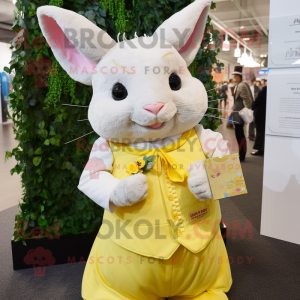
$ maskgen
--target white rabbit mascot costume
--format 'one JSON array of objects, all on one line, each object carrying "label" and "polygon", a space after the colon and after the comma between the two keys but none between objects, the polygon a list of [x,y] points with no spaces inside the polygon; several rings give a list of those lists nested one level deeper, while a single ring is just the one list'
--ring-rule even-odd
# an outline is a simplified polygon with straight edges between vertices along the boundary
[{"label": "white rabbit mascot costume", "polygon": [[[226,295],[232,283],[227,254],[219,228],[221,217],[219,202],[213,199],[203,161],[209,157],[218,157],[229,154],[227,144],[219,133],[204,129],[199,123],[208,108],[208,97],[203,84],[197,79],[192,77],[188,69],[200,47],[211,0],[197,0],[164,22],[151,37],[144,36],[116,43],[108,34],[79,14],[52,6],[41,6],[37,12],[41,28],[59,63],[74,80],[93,87],[93,95],[88,112],[88,118],[94,131],[101,136],[95,143],[90,155],[90,166],[83,171],[78,188],[105,210],[103,222],[87,261],[82,284],[82,297],[87,300],[138,299],[151,300],[166,299],[197,299],[202,300],[227,299]],[[91,176],[90,169],[94,168]]]}]

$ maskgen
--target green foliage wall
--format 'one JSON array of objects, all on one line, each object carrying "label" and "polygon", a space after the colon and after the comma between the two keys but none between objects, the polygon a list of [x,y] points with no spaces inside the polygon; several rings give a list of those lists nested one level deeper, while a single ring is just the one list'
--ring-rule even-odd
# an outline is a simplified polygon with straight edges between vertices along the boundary
[{"label": "green foliage wall", "polygon": [[[140,36],[146,34],[150,36],[163,21],[189,4],[190,0],[153,0],[149,1],[137,0],[106,0],[101,2],[89,0],[33,0],[29,1],[18,0],[16,4],[17,9],[14,18],[13,28],[17,35],[11,44],[14,49],[9,68],[4,69],[10,73],[14,71],[16,75],[13,81],[14,92],[10,96],[13,109],[14,132],[19,143],[18,147],[6,153],[6,159],[14,155],[18,163],[10,172],[21,174],[24,191],[23,196],[23,201],[20,205],[20,212],[16,217],[17,222],[15,234],[15,240],[24,240],[24,236],[18,232],[23,228],[30,238],[32,228],[39,226],[45,230],[50,226],[55,226],[55,221],[59,219],[60,235],[64,235],[70,233],[77,234],[83,231],[89,232],[98,230],[102,220],[103,210],[77,189],[79,178],[89,155],[89,147],[98,137],[96,133],[87,136],[86,141],[74,142],[64,145],[64,143],[93,131],[88,122],[77,122],[87,118],[87,108],[82,108],[63,106],[62,103],[71,103],[88,107],[92,94],[92,88],[73,81],[60,66],[53,55],[51,50],[43,38],[37,21],[36,10],[38,6],[47,5],[54,5],[75,11],[83,15],[116,39],[118,32],[126,32],[127,38],[132,38],[135,31]],[[212,65],[217,63],[216,56],[219,50],[212,50],[202,45],[195,60],[190,68],[193,75],[197,77],[204,83],[207,90],[215,87],[210,74]],[[219,123],[217,119],[205,118],[200,122],[207,128],[215,129]],[[205,34],[205,41],[209,41],[211,35]],[[208,30],[212,29],[209,18],[207,25]],[[198,65],[202,67],[200,72],[196,72]],[[213,37],[217,44],[217,33]],[[211,114],[218,114],[215,110],[211,110]],[[216,107],[216,101],[209,105]],[[209,94],[219,97],[215,92]]]}]

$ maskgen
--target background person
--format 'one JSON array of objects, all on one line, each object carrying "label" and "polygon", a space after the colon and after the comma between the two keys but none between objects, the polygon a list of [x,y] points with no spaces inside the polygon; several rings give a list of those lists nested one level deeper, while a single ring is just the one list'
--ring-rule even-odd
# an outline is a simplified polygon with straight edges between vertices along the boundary
[{"label": "background person", "polygon": [[227,128],[231,128],[233,127],[231,115],[232,113],[234,102],[234,96],[233,98],[234,93],[235,85],[232,78],[231,80],[230,78],[227,88],[227,100],[225,109],[226,109],[224,118],[229,118],[228,122],[226,126]]},{"label": "background person", "polygon": [[253,148],[257,150],[258,151],[251,152],[252,155],[259,156],[263,156],[264,154],[265,131],[266,115],[266,107],[267,91],[267,87],[264,87],[258,96],[253,104],[253,108],[254,112],[256,126],[257,132],[256,140]]},{"label": "background person", "polygon": [[262,89],[261,80],[260,78],[256,78],[256,86],[259,87],[260,91]]},{"label": "background person", "polygon": [[[245,82],[242,81],[242,77],[243,67],[241,66],[236,66],[232,75],[234,75],[234,80],[236,84],[236,87],[234,95],[234,104],[233,111],[239,111],[246,107],[249,109],[252,109],[253,97],[249,85]],[[244,132],[244,122],[238,112],[232,112],[233,121],[238,122],[234,124],[235,126],[235,132],[237,140],[239,147],[239,151],[240,161],[244,161],[246,156],[247,148],[247,143]]]},{"label": "background person", "polygon": [[220,108],[222,109],[221,113],[222,111],[222,117],[224,117],[225,113],[225,109],[227,101],[228,82],[224,81],[223,80],[222,85],[220,89],[221,100],[220,101]]},{"label": "background person", "polygon": [[[254,77],[252,77],[249,82],[250,88],[254,102],[257,97],[260,91],[259,87],[256,84],[256,78]],[[255,139],[255,121],[253,120],[254,121],[249,124],[249,139],[250,141],[254,141]]]}]

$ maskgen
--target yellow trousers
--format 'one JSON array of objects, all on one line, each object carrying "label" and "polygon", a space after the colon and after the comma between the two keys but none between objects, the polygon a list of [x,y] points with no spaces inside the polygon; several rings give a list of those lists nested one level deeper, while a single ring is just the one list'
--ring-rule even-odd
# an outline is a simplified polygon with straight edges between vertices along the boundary
[{"label": "yellow trousers", "polygon": [[97,237],[95,241],[85,268],[82,285],[82,297],[86,300],[118,300],[122,299],[157,300],[167,298],[177,300],[187,299],[208,300],[224,300],[228,299],[225,294],[230,288],[232,283],[231,274],[227,253],[223,240],[215,237],[204,250],[196,254],[192,253],[182,246],[179,247],[170,259],[165,260],[145,257],[129,251],[119,246],[114,242],[109,239],[101,239]]}]

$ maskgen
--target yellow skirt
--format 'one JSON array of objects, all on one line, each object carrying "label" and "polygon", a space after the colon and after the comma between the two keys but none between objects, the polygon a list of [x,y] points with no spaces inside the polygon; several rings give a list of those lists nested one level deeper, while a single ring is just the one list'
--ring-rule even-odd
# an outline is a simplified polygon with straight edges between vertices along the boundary
[{"label": "yellow skirt", "polygon": [[204,250],[196,254],[192,253],[182,246],[178,248],[171,258],[167,260],[145,257],[129,251],[119,246],[109,239],[101,239],[97,237],[95,241],[85,268],[82,285],[82,296],[85,300],[136,299],[142,300],[175,299],[196,299],[201,300],[228,299],[225,294],[230,289],[232,282],[231,273],[226,249],[222,239],[213,238],[212,240]]}]

